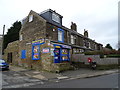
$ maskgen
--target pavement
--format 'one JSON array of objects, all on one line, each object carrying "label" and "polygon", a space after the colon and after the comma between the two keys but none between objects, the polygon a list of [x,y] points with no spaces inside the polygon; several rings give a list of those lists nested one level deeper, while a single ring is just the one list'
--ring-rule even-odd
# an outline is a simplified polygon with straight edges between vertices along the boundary
[{"label": "pavement", "polygon": [[104,70],[92,70],[88,68],[81,68],[77,70],[72,70],[66,71],[59,73],[55,73],[44,71],[30,70],[26,69],[22,67],[14,66],[10,65],[10,70],[15,71],[19,73],[21,73],[29,77],[31,77],[42,80],[47,80],[51,81],[56,80],[65,80],[63,79],[70,80],[74,79],[87,78],[94,77],[104,75],[115,73],[118,73],[118,69]]}]

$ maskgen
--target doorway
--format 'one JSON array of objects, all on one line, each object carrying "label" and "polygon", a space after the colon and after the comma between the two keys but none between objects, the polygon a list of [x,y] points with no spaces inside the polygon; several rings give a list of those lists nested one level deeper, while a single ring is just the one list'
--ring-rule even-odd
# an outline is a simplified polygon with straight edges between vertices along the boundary
[{"label": "doorway", "polygon": [[54,53],[54,62],[56,63],[60,63],[61,58],[60,55],[60,48],[55,48]]},{"label": "doorway", "polygon": [[12,63],[12,52],[11,52],[9,53],[8,53],[7,57],[7,61],[8,63]]}]

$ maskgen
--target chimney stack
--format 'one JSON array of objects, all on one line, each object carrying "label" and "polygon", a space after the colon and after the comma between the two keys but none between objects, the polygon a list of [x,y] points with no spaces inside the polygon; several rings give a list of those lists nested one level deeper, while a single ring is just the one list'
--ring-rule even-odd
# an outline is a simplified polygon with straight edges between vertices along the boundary
[{"label": "chimney stack", "polygon": [[76,23],[71,22],[71,29],[77,31],[77,27]]},{"label": "chimney stack", "polygon": [[84,28],[84,36],[87,37],[88,37],[88,30],[85,30]]}]

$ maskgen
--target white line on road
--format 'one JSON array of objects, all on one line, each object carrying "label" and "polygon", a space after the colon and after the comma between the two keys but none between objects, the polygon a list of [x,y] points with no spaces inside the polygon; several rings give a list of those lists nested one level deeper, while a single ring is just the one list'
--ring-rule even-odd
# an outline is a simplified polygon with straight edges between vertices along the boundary
[{"label": "white line on road", "polygon": [[40,84],[44,84],[44,82],[37,82],[35,83],[28,83],[16,85],[4,86],[1,88],[14,88],[27,87],[33,85]]}]

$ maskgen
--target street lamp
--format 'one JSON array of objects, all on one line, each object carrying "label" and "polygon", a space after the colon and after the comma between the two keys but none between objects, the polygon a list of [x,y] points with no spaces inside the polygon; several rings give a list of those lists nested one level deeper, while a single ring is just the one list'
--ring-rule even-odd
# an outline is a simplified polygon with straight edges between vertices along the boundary
[{"label": "street lamp", "polygon": [[3,34],[1,35],[0,36],[2,36],[1,43],[1,57],[0,58],[3,59],[2,55],[3,53],[4,45],[3,44],[4,38],[5,26],[4,24],[3,26]]}]

